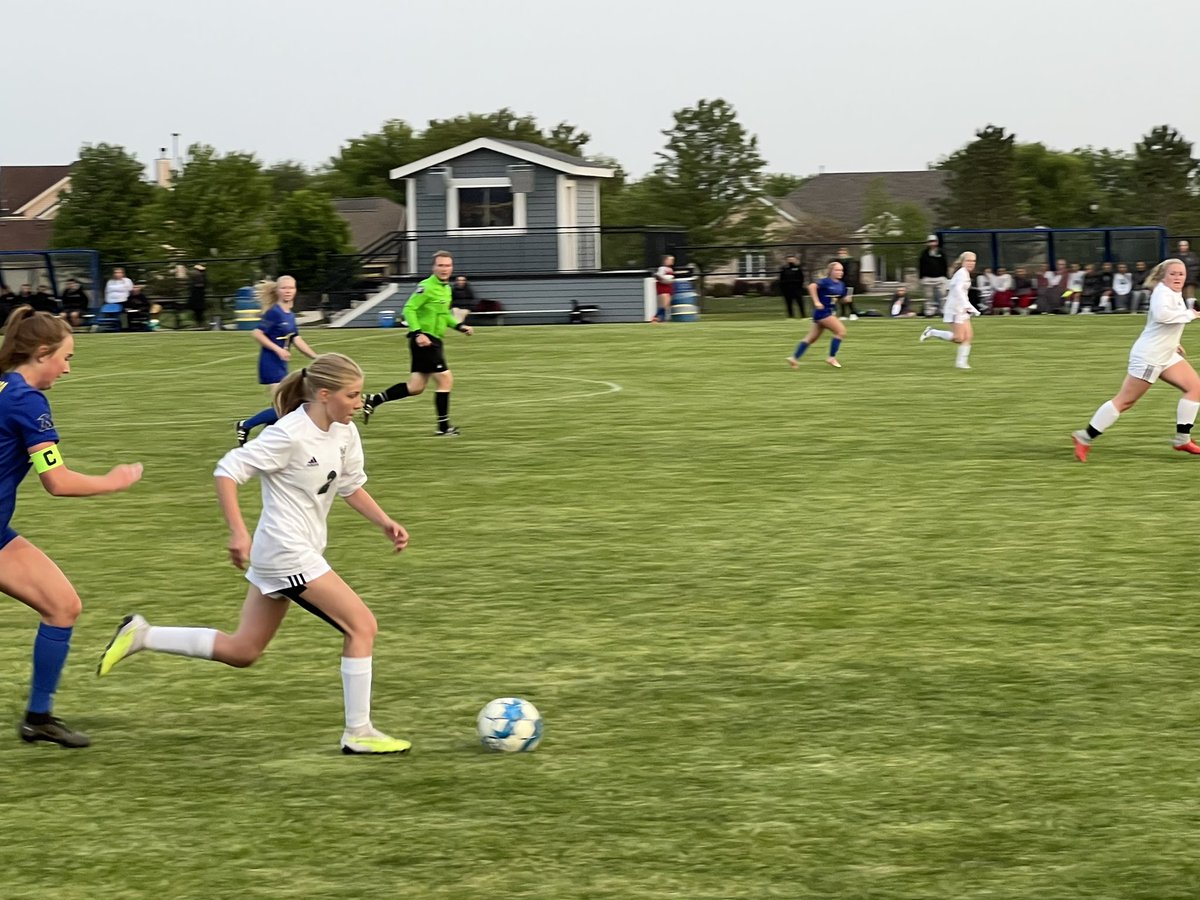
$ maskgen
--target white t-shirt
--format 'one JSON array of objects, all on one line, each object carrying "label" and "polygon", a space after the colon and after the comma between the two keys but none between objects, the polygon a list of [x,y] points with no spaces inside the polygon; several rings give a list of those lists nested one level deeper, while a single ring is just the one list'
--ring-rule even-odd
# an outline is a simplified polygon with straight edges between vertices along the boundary
[{"label": "white t-shirt", "polygon": [[111,303],[124,304],[131,293],[133,288],[133,282],[127,277],[120,279],[111,279],[106,282],[105,289],[105,303]]},{"label": "white t-shirt", "polygon": [[944,307],[944,312],[967,312],[976,315],[977,311],[969,299],[970,275],[965,268],[959,268],[950,279],[947,291],[947,297]]},{"label": "white t-shirt", "polygon": [[659,267],[655,274],[655,278],[660,284],[667,285],[671,284],[674,280],[673,268],[665,265]]},{"label": "white t-shirt", "polygon": [[995,291],[1012,291],[1014,287],[1013,277],[1010,274],[1006,273],[1001,275],[993,275],[992,283]]},{"label": "white t-shirt", "polygon": [[1083,287],[1085,274],[1083,271],[1073,271],[1068,274],[1067,279],[1067,289],[1074,292],[1081,292]]},{"label": "white t-shirt", "polygon": [[302,406],[262,431],[258,438],[228,452],[217,465],[214,475],[228,477],[242,485],[257,474],[262,482],[262,511],[253,538],[250,563],[256,575],[279,578],[302,573],[320,563],[327,541],[326,520],[335,496],[347,497],[367,482],[360,436],[353,424],[332,423],[327,432],[319,429]]},{"label": "white t-shirt", "polygon": [[1132,292],[1132,275],[1128,273],[1122,273],[1118,272],[1113,275],[1113,291],[1118,295],[1126,295]]},{"label": "white t-shirt", "polygon": [[1198,313],[1189,308],[1181,293],[1174,292],[1161,282],[1152,289],[1146,326],[1132,348],[1130,354],[1130,365],[1136,363],[1148,366],[1164,366],[1170,361],[1180,343],[1184,326],[1197,317]]}]

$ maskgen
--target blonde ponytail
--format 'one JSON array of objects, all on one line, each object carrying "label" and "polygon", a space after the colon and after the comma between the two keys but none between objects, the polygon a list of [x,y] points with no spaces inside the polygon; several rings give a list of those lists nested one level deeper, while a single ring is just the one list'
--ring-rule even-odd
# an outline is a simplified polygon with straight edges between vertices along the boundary
[{"label": "blonde ponytail", "polygon": [[265,312],[277,303],[277,286],[275,281],[271,280],[264,280],[258,284],[256,291],[257,297],[261,312]]},{"label": "blonde ponytail", "polygon": [[315,358],[306,368],[290,373],[280,384],[273,401],[274,409],[280,417],[287,415],[315,397],[317,392],[322,389],[337,391],[363,379],[364,375],[360,367],[350,358],[340,353],[324,353]]}]

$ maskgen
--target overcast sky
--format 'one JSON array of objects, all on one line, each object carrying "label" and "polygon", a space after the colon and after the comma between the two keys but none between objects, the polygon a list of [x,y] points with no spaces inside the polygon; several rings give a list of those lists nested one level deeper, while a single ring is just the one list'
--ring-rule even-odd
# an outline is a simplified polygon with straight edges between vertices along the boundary
[{"label": "overcast sky", "polygon": [[1193,48],[1200,33],[1200,4],[1194,0],[891,0],[844,2],[717,0],[573,2],[569,0],[442,0],[0,0],[7,59],[0,80],[0,165],[66,164],[84,143],[118,143],[148,162],[179,131],[181,143],[206,142],[223,151],[251,150],[267,163],[290,158],[315,166],[336,153],[341,143],[399,117],[420,128],[430,119],[510,107],[548,126],[565,119],[592,134],[586,152],[613,156],[636,176],[651,169],[675,111],[704,98],[726,98],[758,142],[769,171],[804,174],[924,168],[967,142],[988,122],[1061,150],[1086,145],[1127,150],[1155,124],[1169,123],[1200,143],[1200,102]]}]

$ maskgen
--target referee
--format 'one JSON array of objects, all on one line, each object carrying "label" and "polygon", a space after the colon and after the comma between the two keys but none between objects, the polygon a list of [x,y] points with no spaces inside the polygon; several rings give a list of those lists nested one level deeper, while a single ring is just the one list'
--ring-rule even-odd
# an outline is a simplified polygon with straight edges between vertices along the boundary
[{"label": "referee", "polygon": [[453,383],[453,376],[445,359],[442,337],[449,327],[468,335],[474,333],[471,327],[457,322],[451,310],[452,290],[450,283],[453,271],[453,258],[448,251],[437,251],[433,258],[433,273],[419,284],[402,311],[409,328],[408,338],[411,357],[411,373],[407,381],[398,383],[383,392],[366,395],[364,402],[364,425],[382,403],[422,393],[432,375],[435,386],[435,403],[439,436],[455,436],[461,432],[449,422],[450,393]]}]

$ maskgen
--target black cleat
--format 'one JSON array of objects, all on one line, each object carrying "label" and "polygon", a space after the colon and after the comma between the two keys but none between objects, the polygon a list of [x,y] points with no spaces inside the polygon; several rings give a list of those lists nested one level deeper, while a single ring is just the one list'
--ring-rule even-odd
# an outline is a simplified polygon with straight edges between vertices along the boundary
[{"label": "black cleat", "polygon": [[238,446],[244,446],[249,438],[249,430],[246,426],[246,420],[239,420],[235,426]]},{"label": "black cleat", "polygon": [[67,748],[82,748],[90,746],[90,740],[86,734],[73,730],[61,720],[52,716],[47,723],[37,724],[24,721],[20,724],[18,732],[22,741],[29,743],[41,741],[55,743]]},{"label": "black cleat", "polygon": [[445,437],[454,436],[458,436],[462,433],[455,426],[451,425],[436,432],[437,436]]},{"label": "black cleat", "polygon": [[363,416],[363,422],[365,426],[375,411],[376,407],[385,401],[383,395],[376,393],[364,395]]}]

